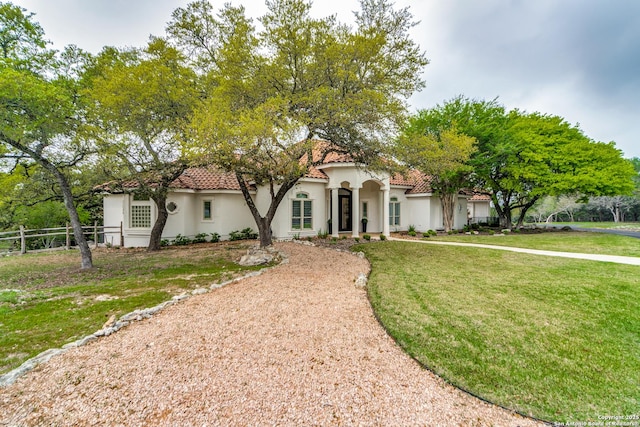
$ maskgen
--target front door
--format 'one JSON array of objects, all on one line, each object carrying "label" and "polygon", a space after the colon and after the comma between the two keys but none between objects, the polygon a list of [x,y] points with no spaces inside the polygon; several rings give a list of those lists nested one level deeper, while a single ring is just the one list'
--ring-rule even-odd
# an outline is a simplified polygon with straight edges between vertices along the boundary
[{"label": "front door", "polygon": [[350,194],[339,194],[339,213],[338,211],[339,219],[339,231],[352,231],[351,208],[352,201],[351,192],[342,188],[340,192],[347,192]]}]

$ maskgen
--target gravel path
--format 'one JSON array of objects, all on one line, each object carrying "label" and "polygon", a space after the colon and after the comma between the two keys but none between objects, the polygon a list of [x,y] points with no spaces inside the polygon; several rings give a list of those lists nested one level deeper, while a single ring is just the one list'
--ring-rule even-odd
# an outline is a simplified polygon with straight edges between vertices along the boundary
[{"label": "gravel path", "polygon": [[58,356],[20,379],[12,386],[0,389],[0,425],[88,426],[93,425],[156,426],[253,425],[328,425],[529,426],[537,423],[478,400],[448,385],[404,354],[375,320],[364,290],[355,288],[354,278],[370,269],[366,260],[334,250],[287,243],[277,247],[290,255],[290,262],[265,273],[174,305],[148,320],[135,323],[119,332]]}]

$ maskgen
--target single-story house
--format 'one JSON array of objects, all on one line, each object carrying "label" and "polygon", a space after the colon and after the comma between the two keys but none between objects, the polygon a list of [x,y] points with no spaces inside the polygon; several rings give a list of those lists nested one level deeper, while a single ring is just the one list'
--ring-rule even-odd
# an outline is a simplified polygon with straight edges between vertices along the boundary
[{"label": "single-story house", "polygon": [[[439,198],[432,194],[428,178],[414,171],[409,177],[391,176],[387,173],[372,171],[357,165],[344,155],[330,154],[322,164],[314,168],[293,187],[279,206],[272,223],[273,236],[277,239],[312,236],[325,232],[333,236],[343,235],[358,236],[363,233],[384,234],[388,236],[390,232],[406,230],[411,226],[420,231],[443,229],[443,211]],[[235,175],[212,168],[188,168],[172,185],[167,201],[169,215],[162,237],[170,240],[179,235],[192,237],[200,233],[218,233],[224,241],[232,231],[257,227],[243,196]],[[148,199],[140,200],[133,192],[123,191],[106,193],[103,201],[104,207],[105,243],[119,245],[122,231],[124,247],[147,246],[152,226],[156,218],[156,208],[154,202]],[[460,191],[455,210],[455,228],[461,228],[468,223],[471,193]],[[251,186],[251,194],[259,210],[265,212],[271,202],[268,187]],[[487,216],[489,200],[478,200],[479,205],[486,204]],[[471,206],[474,211],[484,208],[477,206]]]}]

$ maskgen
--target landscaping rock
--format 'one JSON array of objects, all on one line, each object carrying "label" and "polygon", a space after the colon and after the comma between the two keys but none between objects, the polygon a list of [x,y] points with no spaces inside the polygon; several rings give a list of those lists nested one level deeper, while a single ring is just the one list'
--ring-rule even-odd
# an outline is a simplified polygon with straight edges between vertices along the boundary
[{"label": "landscaping rock", "polygon": [[365,288],[368,280],[366,275],[364,273],[360,273],[357,278],[355,282],[356,287],[359,288]]},{"label": "landscaping rock", "polygon": [[268,264],[274,260],[274,255],[271,251],[267,249],[257,248],[249,249],[247,254],[243,256],[239,262],[239,265],[244,266],[252,266]]}]

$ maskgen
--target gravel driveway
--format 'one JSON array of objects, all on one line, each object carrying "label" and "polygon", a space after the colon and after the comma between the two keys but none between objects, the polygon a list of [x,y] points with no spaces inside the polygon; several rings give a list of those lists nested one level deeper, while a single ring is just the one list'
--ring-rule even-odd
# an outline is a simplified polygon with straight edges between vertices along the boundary
[{"label": "gravel driveway", "polygon": [[0,389],[0,425],[47,425],[66,426],[113,425],[136,426],[272,425],[295,426],[309,425],[442,426],[529,426],[537,423],[478,400],[456,389],[422,368],[400,349],[375,320],[364,290],[355,288],[354,278],[370,269],[365,259],[329,249],[284,242],[277,247],[290,256],[290,262],[265,273],[171,306],[151,319],[133,324],[117,333],[56,357],[20,379],[12,386]]}]

